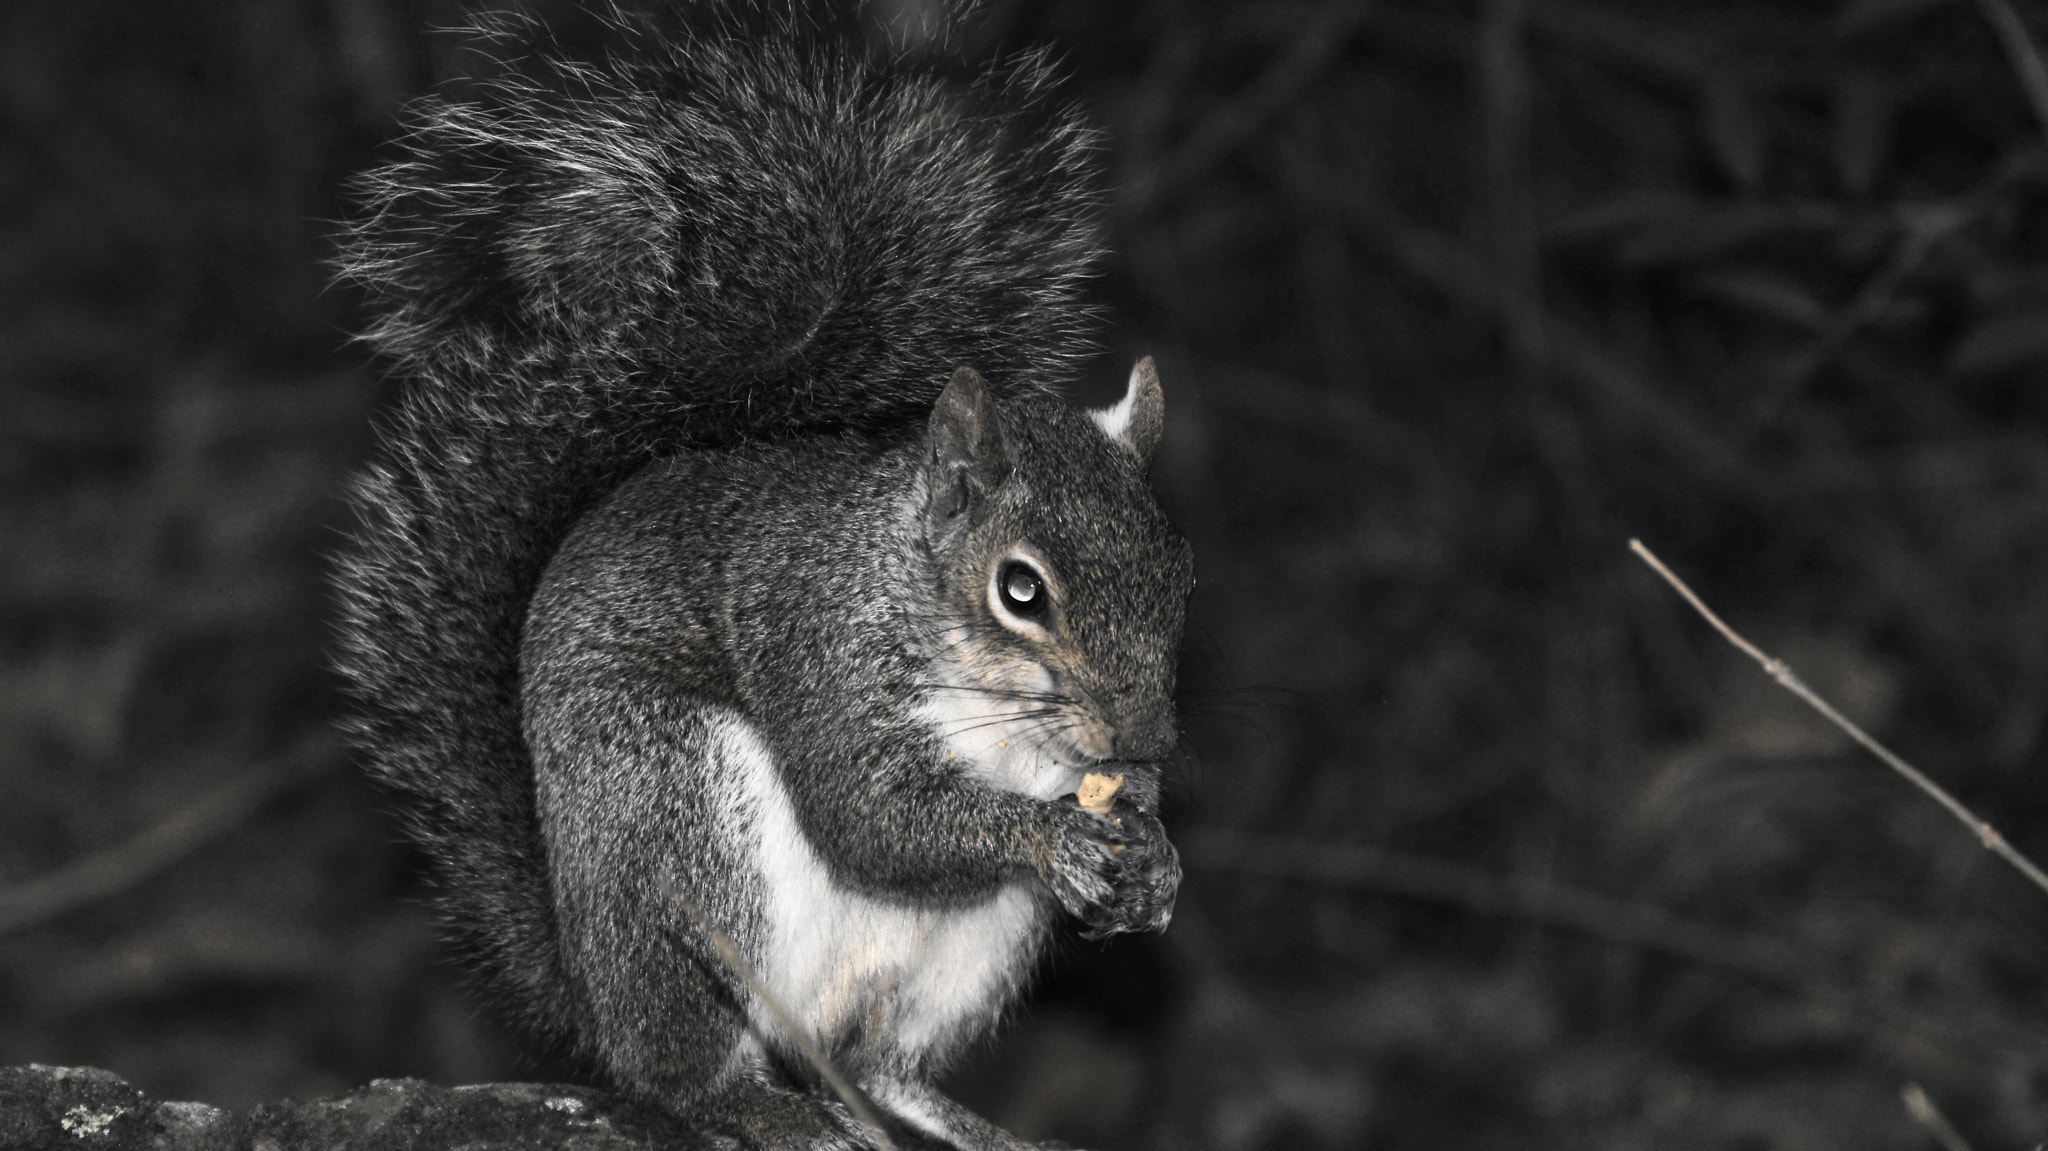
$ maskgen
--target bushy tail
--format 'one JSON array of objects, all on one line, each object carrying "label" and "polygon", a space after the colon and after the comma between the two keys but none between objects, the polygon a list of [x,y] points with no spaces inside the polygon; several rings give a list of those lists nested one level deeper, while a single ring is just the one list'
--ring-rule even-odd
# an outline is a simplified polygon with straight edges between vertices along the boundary
[{"label": "bushy tail", "polygon": [[406,377],[408,387],[355,491],[360,522],[338,571],[343,610],[341,667],[357,702],[356,732],[378,775],[399,791],[413,832],[439,865],[445,908],[469,954],[542,1034],[566,1035],[574,1012],[559,970],[528,755],[521,738],[517,658],[526,605],[544,564],[581,511],[652,457],[675,449],[829,428],[886,428],[921,419],[954,366],[974,365],[1002,395],[1042,392],[1066,376],[1083,348],[1078,290],[1094,259],[1087,129],[1051,99],[1044,61],[1031,57],[967,85],[871,61],[862,47],[788,17],[775,32],[669,34],[613,13],[611,50],[577,64],[504,22],[481,30],[520,71],[413,108],[405,157],[362,179],[363,210],[342,238],[341,273],[366,288],[378,311],[366,339]]}]

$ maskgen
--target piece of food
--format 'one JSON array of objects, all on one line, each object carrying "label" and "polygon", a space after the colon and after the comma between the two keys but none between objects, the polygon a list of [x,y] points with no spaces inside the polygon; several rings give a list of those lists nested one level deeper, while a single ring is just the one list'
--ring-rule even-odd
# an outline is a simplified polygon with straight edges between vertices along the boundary
[{"label": "piece of food", "polygon": [[1081,807],[1096,814],[1107,816],[1113,806],[1115,798],[1122,788],[1126,778],[1125,773],[1118,772],[1115,776],[1092,773],[1085,775],[1077,791],[1077,799]]}]

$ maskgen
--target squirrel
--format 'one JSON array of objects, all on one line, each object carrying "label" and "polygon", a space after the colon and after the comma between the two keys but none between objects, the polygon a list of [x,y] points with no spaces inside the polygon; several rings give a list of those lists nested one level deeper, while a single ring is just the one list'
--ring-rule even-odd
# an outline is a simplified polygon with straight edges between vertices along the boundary
[{"label": "squirrel", "polygon": [[[1172,689],[1193,560],[1145,479],[1164,425],[1161,383],[1145,359],[1115,406],[1084,411],[1058,397],[1087,346],[1081,288],[1098,259],[1091,129],[1055,97],[1043,53],[1006,61],[970,82],[870,50],[843,20],[740,4],[714,9],[693,27],[615,7],[598,12],[610,48],[579,58],[525,17],[479,17],[504,74],[413,105],[401,157],[362,176],[338,264],[371,301],[366,340],[403,384],[353,494],[358,520],[337,566],[352,733],[433,867],[442,909],[461,951],[520,1022],[583,1059],[619,1090],[751,1147],[872,1148],[877,1136],[820,1086],[806,1040],[900,1133],[965,1150],[1024,1146],[934,1089],[933,1078],[1012,1002],[1063,911],[1091,937],[1166,927],[1180,864],[1158,818],[1161,766],[1178,739]],[[1107,814],[1081,807],[1073,793],[1089,772],[1126,779]]]}]

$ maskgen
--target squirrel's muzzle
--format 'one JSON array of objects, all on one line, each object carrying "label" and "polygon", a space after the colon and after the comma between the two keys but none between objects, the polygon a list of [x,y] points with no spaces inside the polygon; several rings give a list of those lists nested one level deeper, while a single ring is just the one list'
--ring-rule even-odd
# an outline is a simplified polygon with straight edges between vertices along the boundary
[{"label": "squirrel's muzzle", "polygon": [[1111,758],[1138,761],[1157,761],[1169,755],[1178,741],[1178,729],[1171,700],[1146,700],[1139,696],[1126,694],[1118,696],[1111,711]]}]

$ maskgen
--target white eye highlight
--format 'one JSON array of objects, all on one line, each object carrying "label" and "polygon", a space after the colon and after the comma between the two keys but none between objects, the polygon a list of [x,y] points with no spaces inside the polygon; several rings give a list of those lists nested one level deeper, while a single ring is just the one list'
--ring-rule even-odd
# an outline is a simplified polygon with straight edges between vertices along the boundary
[{"label": "white eye highlight", "polygon": [[994,578],[993,599],[999,615],[1007,615],[1025,623],[1043,626],[1050,609],[1050,593],[1043,576],[1034,565],[1019,559],[1008,559],[998,567]]}]

